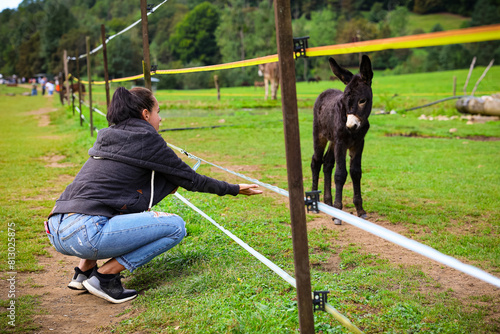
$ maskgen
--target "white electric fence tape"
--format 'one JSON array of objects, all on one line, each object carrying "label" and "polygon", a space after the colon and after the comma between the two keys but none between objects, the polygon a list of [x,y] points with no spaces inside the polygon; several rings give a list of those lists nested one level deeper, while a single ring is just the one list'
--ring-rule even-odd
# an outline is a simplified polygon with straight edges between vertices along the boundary
[{"label": "white electric fence tape", "polygon": [[[209,221],[256,258],[281,277],[296,289],[296,280],[286,272],[240,239],[220,225],[214,220],[184,197],[177,192],[173,194],[184,203]],[[348,318],[343,315],[330,304],[325,302],[325,311],[331,314],[343,325],[354,333],[362,333],[360,329],[353,324]],[[199,165],[199,159],[198,162],[193,169]]]},{"label": "white electric fence tape", "polygon": [[[198,208],[177,192],[174,195],[183,202],[208,220],[227,235],[260,261],[277,274],[294,287],[296,289],[296,280],[283,270],[240,239],[224,228]],[[350,320],[339,312],[333,306],[326,302],[325,305],[325,311],[331,314],[343,325],[354,333],[362,333],[360,329],[350,322]],[[196,164],[192,167],[195,172],[201,163],[201,159],[195,157],[189,154],[187,151],[180,150],[191,158],[197,160]],[[312,293],[312,297],[314,300],[314,293]]]},{"label": "white electric fence tape", "polygon": [[[79,108],[75,106],[75,108],[81,116],[81,119],[86,122],[87,122],[86,118],[84,117],[83,112],[82,114]],[[96,127],[94,127],[95,132],[98,133],[99,129]],[[91,126],[89,122],[89,127]]]},{"label": "white electric fence tape", "polygon": [[[107,116],[106,114],[95,107],[92,107],[92,110],[98,114],[104,117],[108,117]],[[88,108],[90,108],[90,106],[83,100],[81,100],[81,103]],[[77,108],[78,110],[78,107],[74,107]]]},{"label": "white electric fence tape", "polygon": [[98,109],[94,107],[93,108],[94,112],[95,112],[104,117],[106,117],[106,114],[105,114],[101,111]]},{"label": "white electric fence tape", "polygon": [[187,205],[197,212],[213,224],[242,247],[263,263],[295,288],[296,288],[296,280],[291,276],[279,267],[265,257],[222,226],[194,205],[192,203],[177,192],[174,195]]},{"label": "white electric fence tape", "polygon": [[[319,210],[370,233],[427,257],[448,266],[482,280],[500,288],[500,279],[482,270],[470,265],[465,264],[428,246],[427,246],[363,219],[352,215],[343,211],[324,204],[325,203],[318,203]],[[255,179],[250,178],[244,175],[227,169],[195,156],[169,143],[166,144],[191,158],[201,161],[223,170],[283,195],[289,196],[287,191],[271,185],[263,183]]]}]

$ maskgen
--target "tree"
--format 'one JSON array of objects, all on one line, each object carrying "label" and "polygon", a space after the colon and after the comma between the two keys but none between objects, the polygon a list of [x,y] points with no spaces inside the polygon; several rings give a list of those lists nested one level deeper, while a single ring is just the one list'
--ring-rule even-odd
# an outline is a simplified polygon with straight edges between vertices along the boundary
[{"label": "tree", "polygon": [[439,58],[440,70],[449,70],[461,68],[466,68],[469,64],[472,58],[470,52],[461,44],[452,44],[450,45],[446,45],[442,47],[439,54]]},{"label": "tree", "polygon": [[249,14],[252,22],[252,29],[246,34],[245,39],[247,58],[250,58],[269,55],[277,53],[276,38],[276,33],[275,18],[272,4],[266,1],[262,1],[257,9]]},{"label": "tree", "polygon": [[178,46],[169,44],[169,37],[175,32],[176,25],[183,21],[189,10],[185,4],[172,3],[167,6],[163,6],[160,8],[161,12],[160,15],[150,15],[148,21],[151,27],[155,27],[155,33],[150,36],[151,42],[150,47],[151,57],[158,61],[158,65],[163,64],[167,64],[173,60],[172,54],[172,50]]},{"label": "tree", "polygon": [[310,37],[309,46],[322,46],[335,44],[336,31],[337,25],[336,14],[332,11],[328,9],[324,9],[324,10],[312,12],[311,15],[311,22],[309,32]]},{"label": "tree", "polygon": [[42,66],[43,60],[40,56],[40,35],[38,31],[36,34],[31,35],[30,39],[26,41],[21,44],[18,50],[19,56],[18,60],[15,66],[17,74],[22,77],[32,78],[39,70]]},{"label": "tree", "polygon": [[230,0],[228,5],[222,10],[220,18],[220,23],[215,32],[217,43],[220,48],[220,52],[222,56],[223,61],[227,62],[239,60],[243,60],[247,57],[246,50],[246,38],[247,34],[254,30],[253,23],[250,13],[255,10],[255,8],[247,7],[244,0]]},{"label": "tree", "polygon": [[[344,19],[339,20],[338,25],[336,40],[339,44],[356,42],[360,41],[369,40],[375,39],[377,35],[377,26],[363,18],[356,18],[348,21]],[[345,66],[359,66],[359,58],[358,54],[354,55],[340,55],[336,57],[340,61],[337,61]]]},{"label": "tree", "polygon": [[187,14],[184,20],[177,25],[175,32],[170,38],[170,44],[176,47],[172,49],[173,56],[180,60],[185,64],[195,61],[205,65],[216,64],[220,59],[220,55],[215,36],[215,31],[219,22],[219,15],[216,7],[208,2],[203,2]]},{"label": "tree", "polygon": [[[498,0],[480,0],[476,3],[471,19],[471,26],[479,26],[500,23],[500,5]],[[492,41],[490,42],[474,43],[470,45],[471,54],[477,57],[477,65],[487,65],[491,59],[498,59],[500,56],[500,41]]]},{"label": "tree", "polygon": [[[228,62],[252,58],[274,54],[276,53],[276,41],[274,17],[274,11],[272,7],[272,3],[265,1],[260,2],[258,7],[249,6],[248,1],[234,0],[230,0],[230,5],[222,10],[220,24],[216,31],[217,41],[224,62]],[[257,79],[257,71],[256,67],[246,67],[238,71],[223,71],[219,77],[220,85],[231,85],[248,84]]]},{"label": "tree", "polygon": [[471,21],[470,26],[479,26],[500,23],[500,5],[499,1],[493,0],[478,0],[475,6],[471,17]]},{"label": "tree", "polygon": [[108,67],[110,78],[119,78],[137,74],[143,72],[142,65],[142,45],[137,41],[134,42],[132,38],[125,34],[123,34],[113,39],[113,43],[109,43],[107,46],[108,62]]},{"label": "tree", "polygon": [[408,34],[407,27],[408,18],[409,14],[409,10],[405,7],[399,5],[396,9],[388,13],[389,26],[391,30],[391,37],[399,36],[403,36]]},{"label": "tree", "polygon": [[375,2],[371,8],[368,17],[370,21],[376,23],[385,20],[385,19],[387,15],[387,11],[383,8],[383,4],[379,2]]},{"label": "tree", "polygon": [[[430,47],[426,48],[426,49],[428,53],[424,68],[425,68],[426,71],[435,71],[439,70],[439,56],[441,52],[442,48],[442,46],[432,46],[434,47]],[[444,29],[438,22],[431,30],[431,32],[436,32],[443,31]]]},{"label": "tree", "polygon": [[425,14],[429,13],[442,11],[444,10],[443,1],[444,0],[415,0],[415,2],[413,10],[415,13],[421,14]]},{"label": "tree", "polygon": [[45,18],[42,23],[41,36],[41,50],[45,63],[42,69],[45,71],[53,73],[59,72],[62,68],[62,63],[61,61],[62,55],[57,53],[60,38],[72,28],[77,26],[77,20],[70,12],[67,6],[62,2],[55,0],[47,0],[44,4],[44,10],[46,14]]}]

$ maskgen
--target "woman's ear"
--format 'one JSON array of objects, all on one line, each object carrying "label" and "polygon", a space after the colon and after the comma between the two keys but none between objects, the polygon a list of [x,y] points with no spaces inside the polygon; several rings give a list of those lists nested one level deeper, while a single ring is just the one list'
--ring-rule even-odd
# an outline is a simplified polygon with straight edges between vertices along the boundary
[{"label": "woman's ear", "polygon": [[147,109],[143,109],[142,114],[141,112],[142,119],[148,121],[149,117],[149,111]]}]

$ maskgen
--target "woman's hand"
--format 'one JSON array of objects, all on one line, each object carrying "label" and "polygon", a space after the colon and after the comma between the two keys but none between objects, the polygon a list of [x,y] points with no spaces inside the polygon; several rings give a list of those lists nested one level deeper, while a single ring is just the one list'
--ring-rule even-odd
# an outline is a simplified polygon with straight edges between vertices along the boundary
[{"label": "woman's hand", "polygon": [[251,195],[262,194],[262,192],[263,191],[254,189],[254,188],[258,188],[259,186],[255,184],[239,184],[240,190],[239,189],[239,194],[250,196]]}]

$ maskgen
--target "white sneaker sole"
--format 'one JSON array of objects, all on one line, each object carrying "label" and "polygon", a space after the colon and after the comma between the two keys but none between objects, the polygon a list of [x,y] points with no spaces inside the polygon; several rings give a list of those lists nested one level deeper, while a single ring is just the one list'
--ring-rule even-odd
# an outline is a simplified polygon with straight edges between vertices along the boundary
[{"label": "white sneaker sole", "polygon": [[68,285],[68,288],[75,290],[86,290],[86,289],[81,282],[85,281],[87,278],[88,277],[82,274],[78,274],[77,278],[75,280],[74,277]]},{"label": "white sneaker sole", "polygon": [[88,292],[96,296],[106,300],[112,303],[118,304],[121,303],[126,302],[133,299],[137,297],[137,294],[126,298],[120,299],[115,299],[107,294],[103,291],[93,286],[89,281],[90,279],[83,281],[83,285],[88,291]]},{"label": "white sneaker sole", "polygon": [[68,288],[75,290],[85,290],[87,289],[83,286],[82,282],[72,281],[68,284]]}]

